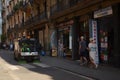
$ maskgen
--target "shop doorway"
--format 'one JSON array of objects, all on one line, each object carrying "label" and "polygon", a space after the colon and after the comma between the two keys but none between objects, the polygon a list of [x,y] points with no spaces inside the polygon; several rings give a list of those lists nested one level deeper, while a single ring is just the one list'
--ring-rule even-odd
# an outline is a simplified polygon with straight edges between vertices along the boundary
[{"label": "shop doorway", "polygon": [[82,15],[80,18],[80,19],[79,23],[80,21],[79,25],[80,23],[79,28],[79,37],[82,36],[84,36],[87,43],[86,45],[88,46],[89,40],[89,24],[90,16],[88,15]]},{"label": "shop doorway", "polygon": [[79,32],[80,32],[79,36],[84,36],[84,37],[86,41],[88,46],[89,38],[89,20],[84,20],[86,21],[81,21],[80,23],[80,27]]},{"label": "shop doorway", "polygon": [[99,54],[100,58],[100,62],[102,63],[106,63],[107,62],[108,63],[110,59],[111,58],[113,53],[112,54],[113,50],[114,46],[113,48],[114,42],[114,27],[113,29],[114,26],[112,22],[114,21],[112,20],[114,20],[112,15],[109,16],[107,16],[100,18],[99,18],[97,22],[98,22],[99,32],[98,30],[99,40],[99,47],[100,51],[99,49],[100,53],[99,51],[100,55]]},{"label": "shop doorway", "polygon": [[[63,45],[64,51],[63,49],[64,55],[62,57],[69,59],[72,59],[72,39],[71,41],[72,38],[71,31],[72,33],[70,25],[69,27],[60,28],[58,31],[58,47],[59,45],[59,40]],[[59,47],[58,50],[59,52]],[[59,53],[58,54],[59,56]]]}]

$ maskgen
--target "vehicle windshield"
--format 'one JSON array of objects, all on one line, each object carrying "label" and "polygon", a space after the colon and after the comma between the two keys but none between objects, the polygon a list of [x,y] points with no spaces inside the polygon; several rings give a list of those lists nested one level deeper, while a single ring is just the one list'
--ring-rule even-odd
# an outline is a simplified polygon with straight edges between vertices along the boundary
[{"label": "vehicle windshield", "polygon": [[34,40],[27,39],[25,40],[20,40],[19,43],[20,47],[21,47],[23,52],[27,52],[36,51],[36,41]]}]

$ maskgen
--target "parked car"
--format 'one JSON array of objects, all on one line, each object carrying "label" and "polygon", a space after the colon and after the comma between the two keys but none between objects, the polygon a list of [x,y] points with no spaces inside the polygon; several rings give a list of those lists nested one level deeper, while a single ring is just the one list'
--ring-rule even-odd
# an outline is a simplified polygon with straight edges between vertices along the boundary
[{"label": "parked car", "polygon": [[24,59],[28,61],[34,61],[32,60],[36,59],[40,60],[40,55],[37,48],[38,44],[34,38],[29,38],[31,39],[23,38],[25,39],[15,40],[14,43],[14,59],[19,61],[20,59]]},{"label": "parked car", "polygon": [[2,42],[1,45],[2,50],[3,49],[7,49],[8,50],[9,49],[9,45],[5,42]]}]

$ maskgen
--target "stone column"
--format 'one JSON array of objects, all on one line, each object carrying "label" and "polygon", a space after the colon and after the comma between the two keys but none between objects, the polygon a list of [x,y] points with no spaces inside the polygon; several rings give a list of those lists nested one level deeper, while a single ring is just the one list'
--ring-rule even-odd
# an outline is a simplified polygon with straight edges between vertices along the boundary
[{"label": "stone column", "polygon": [[49,23],[48,32],[48,47],[49,45],[48,51],[49,49],[48,55],[50,55],[51,57],[52,53],[51,42],[51,35],[54,30],[55,32],[55,25],[51,22]]},{"label": "stone column", "polygon": [[114,26],[114,44],[113,47],[114,45],[113,59],[113,65],[114,65],[118,67],[119,66],[120,68],[120,61],[119,63],[120,59],[120,4],[117,4],[113,6],[114,22],[113,24],[114,24],[113,28]]},{"label": "stone column", "polygon": [[80,55],[78,55],[79,49],[79,45],[78,38],[79,32],[78,31],[79,27],[78,29],[79,25],[79,17],[75,17],[73,18],[74,22],[72,28],[72,59],[75,60],[79,58],[78,56]]}]

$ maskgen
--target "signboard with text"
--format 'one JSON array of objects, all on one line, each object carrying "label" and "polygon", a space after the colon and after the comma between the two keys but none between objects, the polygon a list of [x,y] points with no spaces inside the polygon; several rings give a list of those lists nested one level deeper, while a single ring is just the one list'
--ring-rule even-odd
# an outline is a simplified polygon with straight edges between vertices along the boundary
[{"label": "signboard with text", "polygon": [[96,57],[96,61],[94,61],[98,64],[99,63],[99,59],[98,48],[98,38],[97,25],[97,21],[93,20],[90,20],[89,23],[89,30],[90,38],[93,38],[96,44],[96,53],[97,51]]},{"label": "signboard with text", "polygon": [[97,18],[109,15],[113,14],[112,7],[106,7],[108,8],[101,9],[97,11],[94,12],[94,18]]}]

